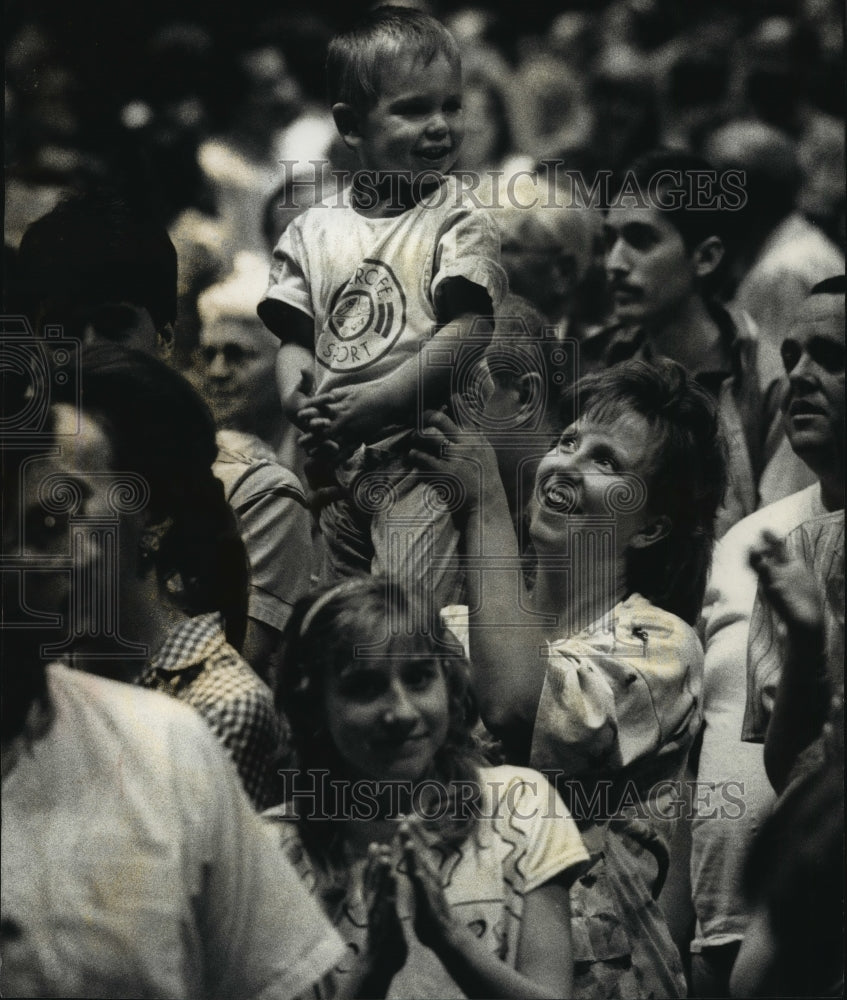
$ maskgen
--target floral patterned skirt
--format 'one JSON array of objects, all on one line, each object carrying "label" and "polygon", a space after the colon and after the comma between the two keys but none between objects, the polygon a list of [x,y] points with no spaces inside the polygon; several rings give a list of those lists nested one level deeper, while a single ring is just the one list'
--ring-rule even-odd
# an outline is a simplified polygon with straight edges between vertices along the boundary
[{"label": "floral patterned skirt", "polygon": [[652,893],[659,866],[655,854],[624,829],[594,828],[585,839],[596,862],[571,888],[572,930],[575,966],[573,996],[579,1000],[678,998],[687,996],[687,986],[678,950],[673,941],[661,910]]}]

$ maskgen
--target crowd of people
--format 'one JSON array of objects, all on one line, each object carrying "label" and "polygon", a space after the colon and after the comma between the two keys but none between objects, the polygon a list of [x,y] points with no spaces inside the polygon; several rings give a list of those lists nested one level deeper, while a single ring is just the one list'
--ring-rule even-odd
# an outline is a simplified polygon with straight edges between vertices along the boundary
[{"label": "crowd of people", "polygon": [[843,995],[845,330],[843,33],[837,7],[826,0],[782,0],[752,5],[612,2],[515,12],[406,3],[313,14],[272,14],[256,0],[236,27],[216,11],[151,9],[100,26],[115,42],[100,65],[63,10],[13,11],[6,86],[7,156],[2,391],[2,992],[3,996],[620,998]]}]

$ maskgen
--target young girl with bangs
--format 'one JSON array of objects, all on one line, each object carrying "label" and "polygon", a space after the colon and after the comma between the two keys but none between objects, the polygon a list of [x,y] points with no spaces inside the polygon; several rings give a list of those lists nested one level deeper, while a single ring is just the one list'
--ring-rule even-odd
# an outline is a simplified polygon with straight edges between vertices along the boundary
[{"label": "young girl with bangs", "polygon": [[403,592],[374,576],[348,580],[298,603],[286,632],[278,677],[277,703],[289,719],[299,767],[290,777],[286,803],[264,814],[275,825],[285,851],[348,945],[347,958],[323,984],[325,996],[456,997],[569,997],[572,984],[569,887],[589,859],[572,818],[554,790],[539,773],[525,767],[487,765],[472,734],[478,716],[468,685],[468,669],[460,648],[438,622],[430,623]]}]

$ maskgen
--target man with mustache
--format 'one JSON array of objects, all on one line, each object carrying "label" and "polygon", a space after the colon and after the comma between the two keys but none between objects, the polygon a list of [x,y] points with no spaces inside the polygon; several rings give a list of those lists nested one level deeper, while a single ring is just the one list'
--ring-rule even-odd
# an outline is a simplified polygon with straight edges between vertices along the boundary
[{"label": "man with mustache", "polygon": [[[784,365],[783,419],[790,446],[815,477],[814,484],[756,512],[733,527],[716,547],[702,614],[705,655],[703,702],[705,725],[697,775],[700,787],[714,787],[717,806],[730,783],[743,784],[743,815],[695,815],[692,830],[692,887],[697,926],[692,948],[692,981],[698,996],[729,996],[729,973],[750,919],[740,888],[742,863],[756,829],[772,805],[773,797],[760,746],[741,741],[743,718],[745,738],[761,743],[768,723],[762,688],[772,701],[775,684],[772,672],[746,689],[745,666],[758,580],[750,561],[765,531],[777,544],[807,527],[821,528],[844,507],[845,457],[845,275],[818,282],[801,305],[781,346]],[[816,574],[824,576],[823,569],[815,559]]]},{"label": "man with mustache", "polygon": [[781,368],[777,354],[746,315],[733,316],[716,299],[726,262],[725,233],[730,216],[745,194],[698,157],[683,152],[659,151],[642,155],[626,172],[622,188],[605,216],[606,269],[615,322],[586,342],[584,355],[606,367],[634,357],[647,361],[662,355],[681,363],[716,397],[729,453],[729,486],[725,503],[718,516],[717,536],[762,504],[800,489],[811,481],[801,465],[781,443],[784,436],[778,418],[778,393],[774,390]]}]

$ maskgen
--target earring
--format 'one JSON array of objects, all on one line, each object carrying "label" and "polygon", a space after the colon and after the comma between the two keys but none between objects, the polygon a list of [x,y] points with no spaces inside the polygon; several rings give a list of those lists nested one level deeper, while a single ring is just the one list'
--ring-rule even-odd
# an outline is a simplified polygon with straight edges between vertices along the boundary
[{"label": "earring", "polygon": [[169,576],[165,582],[165,588],[171,598],[178,599],[182,598],[185,594],[186,588],[181,575],[177,570]]},{"label": "earring", "polygon": [[173,520],[170,516],[162,521],[145,529],[140,539],[139,546],[142,561],[151,561],[155,553],[159,551],[163,540],[173,525]]}]

